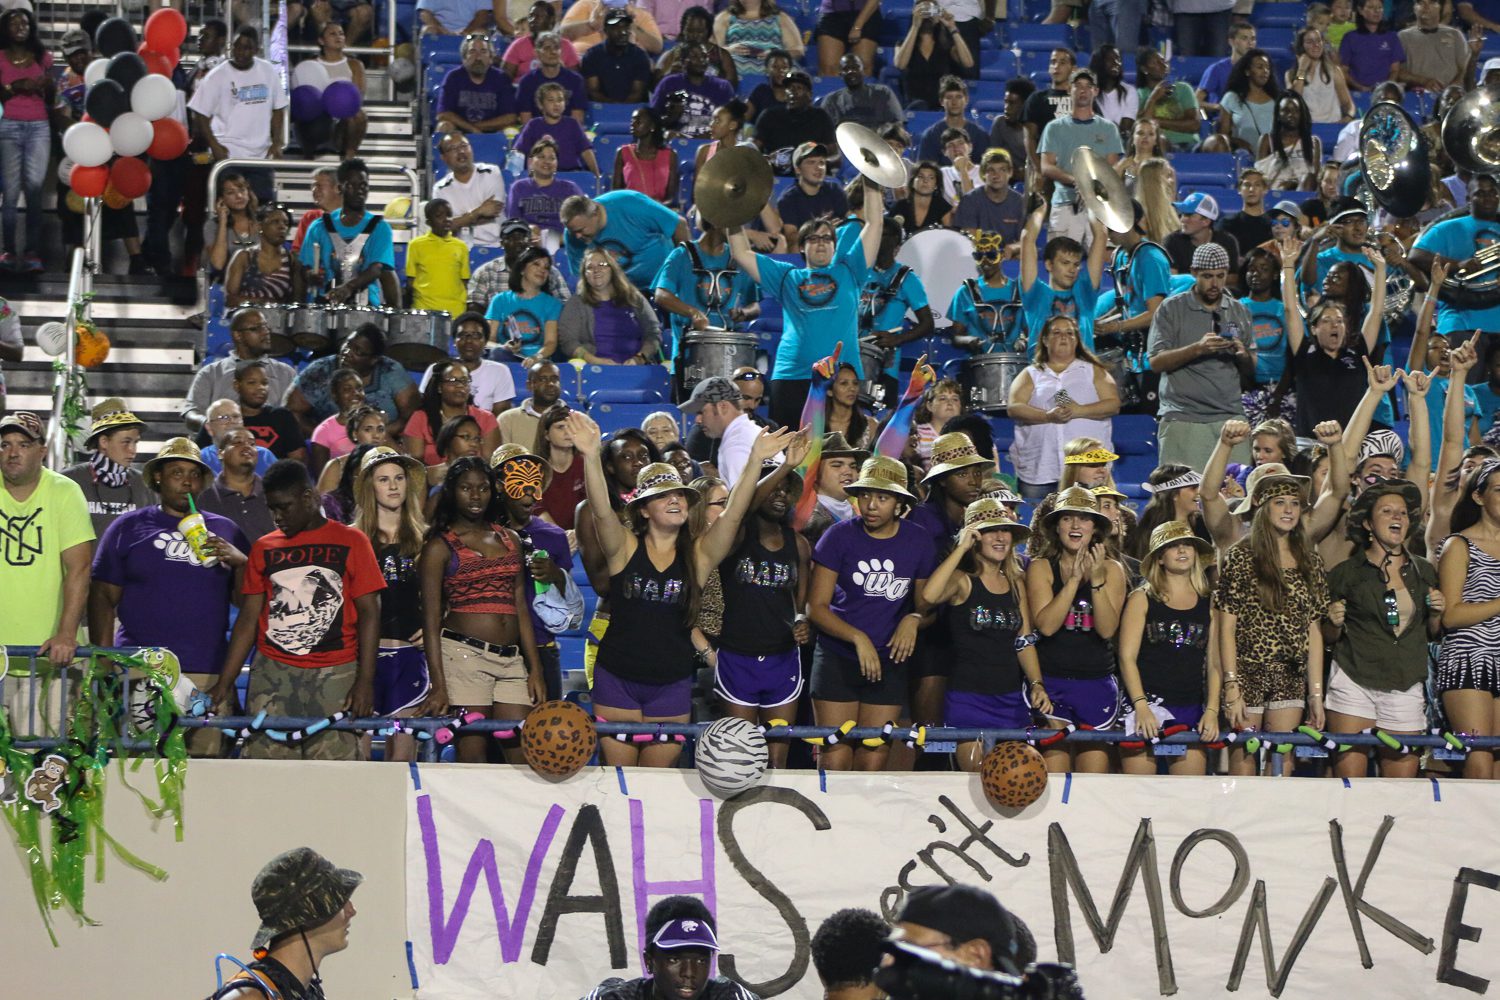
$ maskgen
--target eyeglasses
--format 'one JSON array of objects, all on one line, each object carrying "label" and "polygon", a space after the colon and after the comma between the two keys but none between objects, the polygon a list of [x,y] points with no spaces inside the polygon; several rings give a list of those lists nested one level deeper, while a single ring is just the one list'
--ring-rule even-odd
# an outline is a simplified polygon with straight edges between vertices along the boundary
[{"label": "eyeglasses", "polygon": [[835,239],[832,235],[824,234],[816,234],[808,236],[804,241],[804,244],[819,243],[834,243]]},{"label": "eyeglasses", "polygon": [[440,380],[442,384],[446,385],[463,386],[468,386],[472,384],[472,380],[468,378],[462,378],[446,377]]},{"label": "eyeglasses", "polygon": [[999,259],[1002,255],[1001,251],[973,252],[971,256],[975,261],[980,262],[991,261]]}]

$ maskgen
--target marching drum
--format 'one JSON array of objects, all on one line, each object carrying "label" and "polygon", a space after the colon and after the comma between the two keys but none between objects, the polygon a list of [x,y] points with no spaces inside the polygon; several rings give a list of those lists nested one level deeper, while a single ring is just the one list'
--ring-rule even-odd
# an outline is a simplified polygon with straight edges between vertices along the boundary
[{"label": "marching drum", "polygon": [[713,376],[731,377],[736,368],[755,366],[758,340],[754,334],[711,328],[707,330],[689,332],[683,338],[678,359],[683,391],[689,393],[698,382]]},{"label": "marching drum", "polygon": [[896,257],[897,262],[909,266],[921,280],[926,292],[935,322],[941,323],[954,296],[965,280],[979,277],[973,257],[973,244],[967,236],[951,230],[927,230],[913,235],[900,248]]},{"label": "marching drum", "polygon": [[449,312],[436,310],[405,310],[391,312],[388,318],[386,355],[412,371],[424,370],[427,366],[447,357],[451,319]]},{"label": "marching drum", "polygon": [[1097,351],[1096,356],[1099,361],[1109,372],[1116,384],[1122,410],[1140,404],[1139,379],[1127,353],[1123,349],[1113,348]]},{"label": "marching drum", "polygon": [[1026,355],[1017,353],[991,353],[966,359],[962,362],[959,380],[962,387],[966,390],[969,406],[982,412],[1003,414],[1007,411],[1010,388],[1015,379],[1025,368],[1028,362]]},{"label": "marching drum", "polygon": [[243,303],[228,312],[229,316],[243,309],[253,309],[260,312],[269,331],[270,351],[272,356],[283,356],[291,354],[296,346],[291,335],[289,326],[294,306],[278,303]]},{"label": "marching drum", "polygon": [[367,323],[375,324],[385,335],[390,328],[390,321],[392,310],[368,306],[338,306],[325,308],[327,335],[334,344],[341,344],[343,340]]},{"label": "marching drum", "polygon": [[331,347],[332,343],[327,326],[326,308],[320,305],[305,304],[289,307],[287,315],[285,329],[286,336],[298,347],[318,352],[325,352]]},{"label": "marching drum", "polygon": [[859,346],[861,366],[865,378],[860,383],[859,398],[861,402],[877,411],[882,410],[891,405],[887,397],[887,380],[883,379],[884,372],[893,359],[897,348],[886,349],[878,346],[874,337],[860,339]]}]

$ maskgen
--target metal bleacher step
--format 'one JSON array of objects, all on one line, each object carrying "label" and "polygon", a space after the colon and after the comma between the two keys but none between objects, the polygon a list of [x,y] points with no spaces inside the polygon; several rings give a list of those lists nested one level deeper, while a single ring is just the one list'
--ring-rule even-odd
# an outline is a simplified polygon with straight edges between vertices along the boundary
[{"label": "metal bleacher step", "polygon": [[[137,462],[151,458],[166,439],[185,433],[178,411],[195,371],[203,333],[187,320],[196,308],[196,295],[192,280],[102,275],[95,278],[91,316],[111,341],[111,352],[104,365],[87,373],[90,405],[108,396],[120,396],[149,426],[142,436]],[[21,317],[25,350],[21,363],[6,366],[7,407],[51,414],[54,378],[51,358],[36,348],[35,329],[44,322],[64,319],[66,311],[66,275],[48,274],[41,276],[0,281],[0,292]]]}]

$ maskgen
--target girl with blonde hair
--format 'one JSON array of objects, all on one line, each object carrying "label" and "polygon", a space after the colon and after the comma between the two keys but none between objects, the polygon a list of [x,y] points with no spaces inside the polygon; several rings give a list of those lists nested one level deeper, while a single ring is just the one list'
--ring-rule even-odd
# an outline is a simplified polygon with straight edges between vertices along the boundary
[{"label": "girl with blonde hair", "polygon": [[1169,235],[1181,229],[1181,220],[1174,206],[1177,192],[1177,181],[1175,171],[1164,157],[1151,157],[1140,164],[1137,179],[1135,197],[1145,210],[1143,225],[1148,239],[1163,245]]}]

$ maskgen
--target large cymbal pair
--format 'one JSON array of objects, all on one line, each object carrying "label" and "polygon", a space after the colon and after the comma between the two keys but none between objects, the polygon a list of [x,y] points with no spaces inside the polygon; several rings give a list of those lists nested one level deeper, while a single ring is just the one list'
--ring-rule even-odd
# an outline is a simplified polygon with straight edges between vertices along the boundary
[{"label": "large cymbal pair", "polygon": [[[694,199],[702,217],[717,227],[728,229],[747,224],[758,216],[769,198],[774,186],[773,172],[765,156],[753,148],[741,146],[722,150],[705,164],[695,184]],[[841,153],[863,176],[887,189],[906,185],[906,170],[900,157],[872,129],[847,121],[838,127],[836,135]]]},{"label": "large cymbal pair", "polygon": [[1091,147],[1083,146],[1074,151],[1070,167],[1081,202],[1091,218],[1098,220],[1112,233],[1129,233],[1134,225],[1134,212],[1131,198],[1120,176],[1105,158]]}]

